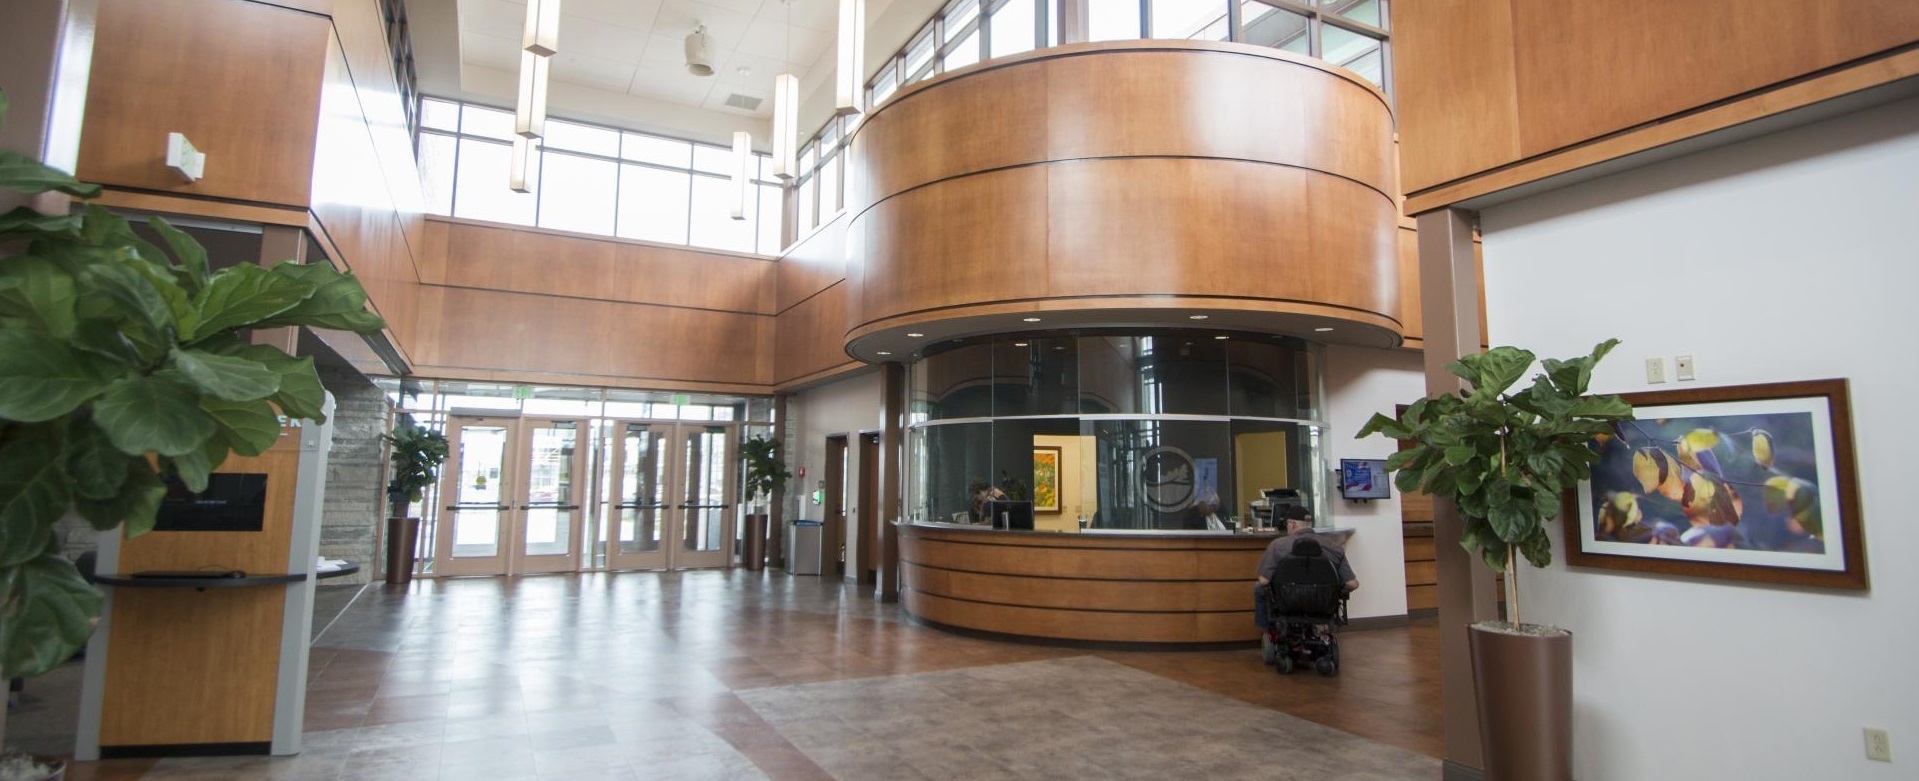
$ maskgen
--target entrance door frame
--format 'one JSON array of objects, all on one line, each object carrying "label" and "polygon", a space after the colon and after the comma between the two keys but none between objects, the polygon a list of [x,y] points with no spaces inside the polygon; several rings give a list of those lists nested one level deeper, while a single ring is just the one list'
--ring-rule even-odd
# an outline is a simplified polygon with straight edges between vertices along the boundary
[{"label": "entrance door frame", "polygon": [[[731,567],[735,559],[733,548],[739,505],[738,450],[742,421],[692,421],[668,419],[606,418],[608,471],[594,502],[602,509],[607,570],[672,570]],[[624,449],[625,427],[636,424],[657,427],[664,431],[661,456],[667,459],[661,483],[659,514],[660,546],[657,550],[623,554],[619,550],[620,505],[625,502],[623,488],[626,469]],[[689,437],[709,427],[725,428],[724,488],[721,512],[720,547],[712,551],[688,551],[682,546],[691,512],[699,508],[689,507],[686,445]]]},{"label": "entrance door frame", "polygon": [[[449,467],[442,469],[437,496],[446,503],[435,521],[432,574],[436,576],[492,576],[579,571],[586,526],[586,504],[578,499],[581,491],[591,490],[591,433],[585,419],[560,416],[532,416],[471,411],[447,413],[445,428],[449,443]],[[571,468],[573,491],[568,547],[564,554],[528,555],[525,550],[527,514],[531,509],[530,492],[532,429],[571,422],[577,431]],[[468,427],[496,427],[506,430],[505,450],[500,467],[499,521],[496,530],[496,554],[488,557],[454,557],[453,552],[458,514],[461,445]]]}]

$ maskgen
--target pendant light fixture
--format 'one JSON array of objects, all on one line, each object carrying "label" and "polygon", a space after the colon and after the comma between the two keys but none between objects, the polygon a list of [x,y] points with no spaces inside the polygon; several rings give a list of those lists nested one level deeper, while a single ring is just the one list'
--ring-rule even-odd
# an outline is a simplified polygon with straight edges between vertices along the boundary
[{"label": "pendant light fixture", "polygon": [[551,56],[557,52],[557,38],[562,0],[527,0],[527,10],[522,39],[523,50],[542,57]]},{"label": "pendant light fixture", "polygon": [[751,146],[751,134],[747,131],[736,131],[733,135],[733,148],[735,159],[734,181],[736,193],[730,216],[735,220],[746,220],[748,199],[751,194],[753,174],[752,168],[754,161]]},{"label": "pendant light fixture", "polygon": [[529,173],[531,158],[531,140],[525,137],[516,136],[513,140],[509,176],[509,188],[515,192],[528,194],[531,190],[529,183]]},{"label": "pendant light fixture", "polygon": [[515,114],[515,131],[518,136],[526,138],[541,138],[544,134],[544,124],[546,119],[550,58],[523,51],[521,57],[519,93]]},{"label": "pendant light fixture", "polygon": [[[773,91],[772,175],[782,181],[797,178],[796,145],[799,79],[789,71],[776,75]],[[783,65],[790,64],[791,8],[795,0],[781,0],[786,9],[786,20]]]},{"label": "pendant light fixture", "polygon": [[860,102],[862,88],[864,49],[864,0],[840,0],[839,19],[838,55],[836,74],[836,113],[843,115],[854,115],[861,113]]}]

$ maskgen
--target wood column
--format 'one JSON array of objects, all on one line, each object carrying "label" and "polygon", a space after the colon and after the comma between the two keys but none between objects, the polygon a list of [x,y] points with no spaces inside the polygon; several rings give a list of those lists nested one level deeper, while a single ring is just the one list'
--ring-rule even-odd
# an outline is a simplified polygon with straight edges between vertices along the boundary
[{"label": "wood column", "polygon": [[[1455,503],[1435,496],[1433,506],[1439,606],[1446,780],[1478,778],[1482,760],[1467,627],[1475,622],[1497,618],[1496,589],[1492,571],[1457,544],[1463,525]],[[1478,270],[1472,237],[1473,212],[1457,209],[1444,209],[1417,215],[1420,291],[1424,325],[1424,366],[1429,396],[1461,391],[1465,382],[1444,369],[1447,364],[1482,349]]]},{"label": "wood column", "polygon": [[[787,493],[786,481],[776,481],[771,498],[768,522],[769,568],[779,571],[786,566],[783,544],[784,526],[784,510]],[[774,440],[778,443],[783,460],[790,466],[790,457],[793,450],[786,446],[788,394],[777,394],[773,400],[774,427],[773,432]]]},{"label": "wood column", "polygon": [[882,364],[881,373],[883,407],[880,446],[880,478],[878,515],[880,546],[878,596],[881,602],[894,602],[900,598],[900,564],[898,523],[901,519],[902,495],[904,484],[904,423],[906,407],[906,373],[904,364],[896,362]]}]

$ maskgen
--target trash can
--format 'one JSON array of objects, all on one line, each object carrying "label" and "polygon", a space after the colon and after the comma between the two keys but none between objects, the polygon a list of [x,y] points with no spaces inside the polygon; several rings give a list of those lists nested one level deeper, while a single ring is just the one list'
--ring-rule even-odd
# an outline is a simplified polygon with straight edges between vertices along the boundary
[{"label": "trash can", "polygon": [[815,520],[795,520],[787,522],[789,527],[785,536],[786,571],[790,574],[801,575],[820,575],[820,554],[824,522]]}]

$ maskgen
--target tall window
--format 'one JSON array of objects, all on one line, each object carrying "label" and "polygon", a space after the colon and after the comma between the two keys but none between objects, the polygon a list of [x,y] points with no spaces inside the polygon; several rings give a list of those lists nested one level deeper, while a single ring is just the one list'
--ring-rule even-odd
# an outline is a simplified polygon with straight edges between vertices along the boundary
[{"label": "tall window", "polygon": [[757,155],[757,171],[745,221],[731,220],[733,155],[730,148],[551,118],[530,162],[529,193],[515,193],[507,187],[513,125],[513,112],[429,98],[422,102],[419,156],[430,212],[458,217],[740,252],[776,254],[780,251],[781,188],[767,173],[767,156]]}]

